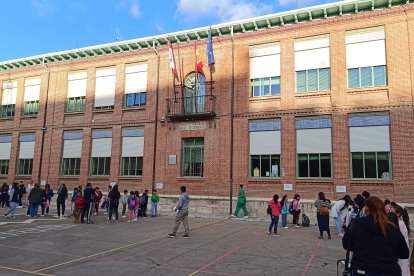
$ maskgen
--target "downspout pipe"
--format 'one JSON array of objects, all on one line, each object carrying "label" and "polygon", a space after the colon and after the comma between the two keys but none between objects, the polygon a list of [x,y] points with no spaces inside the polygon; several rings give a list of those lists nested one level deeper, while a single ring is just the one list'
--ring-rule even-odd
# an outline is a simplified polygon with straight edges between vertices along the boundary
[{"label": "downspout pipe", "polygon": [[231,26],[231,32],[232,54],[232,84],[231,103],[230,128],[231,132],[230,137],[230,209],[229,207],[230,216],[233,212],[233,182],[234,166],[233,162],[234,156],[234,108],[235,83],[234,64],[235,61],[234,56],[234,45],[233,26]]},{"label": "downspout pipe", "polygon": [[157,56],[157,71],[156,84],[155,103],[156,101],[155,108],[155,116],[154,121],[155,119],[154,140],[153,154],[152,175],[152,193],[155,189],[155,177],[156,161],[157,145],[158,125],[158,118],[159,102],[158,97],[159,99],[159,87],[160,59],[160,55],[158,51],[155,47],[155,40],[153,44],[153,49],[155,53]]},{"label": "downspout pipe", "polygon": [[40,155],[38,175],[38,183],[40,186],[41,180],[41,176],[43,159],[44,149],[44,145],[45,137],[47,129],[46,128],[46,121],[48,110],[48,97],[49,93],[50,75],[50,70],[43,57],[42,64],[42,65],[48,72],[47,82],[46,97],[45,106],[43,119],[42,128],[42,134],[41,147],[40,151],[41,153]]}]

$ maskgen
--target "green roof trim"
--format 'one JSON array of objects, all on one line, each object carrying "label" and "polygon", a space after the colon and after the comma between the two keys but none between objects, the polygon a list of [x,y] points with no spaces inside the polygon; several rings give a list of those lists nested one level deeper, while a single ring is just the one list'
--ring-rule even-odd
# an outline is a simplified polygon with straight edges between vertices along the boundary
[{"label": "green roof trim", "polygon": [[414,3],[414,0],[349,0],[344,1],[315,6],[283,12],[242,20],[219,24],[211,26],[148,37],[129,40],[63,51],[1,62],[0,63],[0,71],[7,71],[29,67],[37,66],[47,63],[53,63],[71,60],[86,59],[90,57],[110,55],[123,52],[128,52],[142,49],[146,49],[166,45],[169,36],[172,44],[191,41],[207,38],[207,31],[211,28],[213,37],[229,35],[237,33],[253,32],[259,30],[272,28],[286,25],[351,14],[355,14],[368,11],[389,8],[406,4]]}]

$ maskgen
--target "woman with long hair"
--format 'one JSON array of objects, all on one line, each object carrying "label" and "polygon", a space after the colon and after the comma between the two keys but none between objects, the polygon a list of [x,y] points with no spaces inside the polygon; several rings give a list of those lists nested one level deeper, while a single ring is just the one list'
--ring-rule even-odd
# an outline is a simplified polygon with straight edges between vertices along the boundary
[{"label": "woman with long hair", "polygon": [[270,201],[269,200],[268,206],[271,207],[272,212],[271,213],[271,222],[269,226],[269,229],[268,234],[271,234],[272,230],[272,227],[274,227],[274,236],[279,236],[279,234],[277,232],[277,227],[278,225],[281,208],[281,204],[282,203],[278,202],[279,197],[276,193]]},{"label": "woman with long hair", "polygon": [[354,252],[351,263],[352,272],[354,276],[364,275],[381,276],[401,275],[401,270],[398,264],[398,259],[407,259],[409,256],[409,250],[403,236],[395,224],[389,221],[386,212],[384,202],[377,197],[368,197],[365,202],[365,212],[366,216],[353,221],[347,230],[342,240],[343,249]]},{"label": "woman with long hair", "polygon": [[318,198],[315,202],[314,206],[316,207],[317,214],[317,219],[319,230],[320,236],[319,234],[319,239],[323,239],[323,232],[326,231],[328,235],[328,239],[331,239],[331,237],[329,225],[329,214],[331,207],[331,203],[329,199],[326,199],[325,195],[322,191],[318,193]]},{"label": "woman with long hair", "polygon": [[118,189],[118,185],[115,185],[110,191],[108,196],[110,201],[109,202],[109,216],[108,223],[111,222],[113,213],[115,214],[116,223],[118,223],[118,208],[120,197],[120,193]]},{"label": "woman with long hair", "polygon": [[300,227],[299,218],[299,216],[301,212],[301,207],[299,202],[300,200],[300,196],[299,194],[295,194],[293,199],[292,206],[293,223],[295,227]]},{"label": "woman with long hair", "polygon": [[288,229],[287,222],[287,215],[289,212],[289,208],[288,204],[287,195],[284,195],[280,203],[282,208],[281,212],[282,222],[282,228]]},{"label": "woman with long hair", "polygon": [[[68,196],[68,191],[65,184],[63,183],[62,183],[58,191],[57,196],[57,212],[58,218],[64,218],[65,212],[65,202]],[[61,211],[62,209],[62,213]]]},{"label": "woman with long hair", "polygon": [[342,218],[344,218],[348,212],[348,206],[351,204],[352,200],[350,196],[349,195],[345,195],[342,199],[338,200],[331,209],[330,214],[331,217],[334,218],[335,222],[337,235],[342,237],[343,236],[342,227]]}]

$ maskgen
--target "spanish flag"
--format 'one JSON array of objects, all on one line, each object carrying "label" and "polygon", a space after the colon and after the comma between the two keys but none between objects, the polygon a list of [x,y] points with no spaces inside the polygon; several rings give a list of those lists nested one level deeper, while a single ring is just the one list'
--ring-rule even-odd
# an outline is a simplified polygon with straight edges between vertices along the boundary
[{"label": "spanish flag", "polygon": [[203,64],[200,58],[200,56],[197,48],[197,44],[196,40],[194,45],[195,53],[195,62],[196,76],[197,80],[198,78],[198,73],[201,72],[202,72],[203,66]]}]

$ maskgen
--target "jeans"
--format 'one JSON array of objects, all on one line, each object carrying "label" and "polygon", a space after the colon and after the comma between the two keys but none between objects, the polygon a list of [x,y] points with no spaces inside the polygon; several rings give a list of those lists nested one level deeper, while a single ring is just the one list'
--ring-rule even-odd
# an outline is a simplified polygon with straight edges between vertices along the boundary
[{"label": "jeans", "polygon": [[342,223],[341,216],[338,215],[338,216],[333,219],[335,219],[336,229],[337,234],[340,234],[342,231]]},{"label": "jeans", "polygon": [[14,217],[16,208],[19,205],[15,202],[10,202],[10,208],[6,214],[4,215],[6,216],[10,215],[9,214]]},{"label": "jeans", "polygon": [[60,215],[60,211],[62,207],[62,216],[64,216],[65,210],[65,201],[57,201],[57,213],[59,217]]},{"label": "jeans", "polygon": [[40,204],[38,203],[31,203],[30,212],[30,216],[33,218],[37,216],[38,209]]},{"label": "jeans", "polygon": [[157,207],[158,203],[152,202],[151,205],[151,215],[153,216],[157,216]]},{"label": "jeans", "polygon": [[81,218],[81,222],[84,223],[84,217],[86,214],[86,223],[91,223],[91,215],[93,211],[94,207],[94,202],[85,202],[83,208],[82,207]]},{"label": "jeans", "polygon": [[274,234],[277,234],[277,229],[279,220],[279,216],[273,216],[272,214],[271,218],[271,222],[269,226],[269,232],[271,232],[273,225],[274,227]]},{"label": "jeans", "polygon": [[282,227],[286,227],[287,223],[287,214],[282,214]]}]

